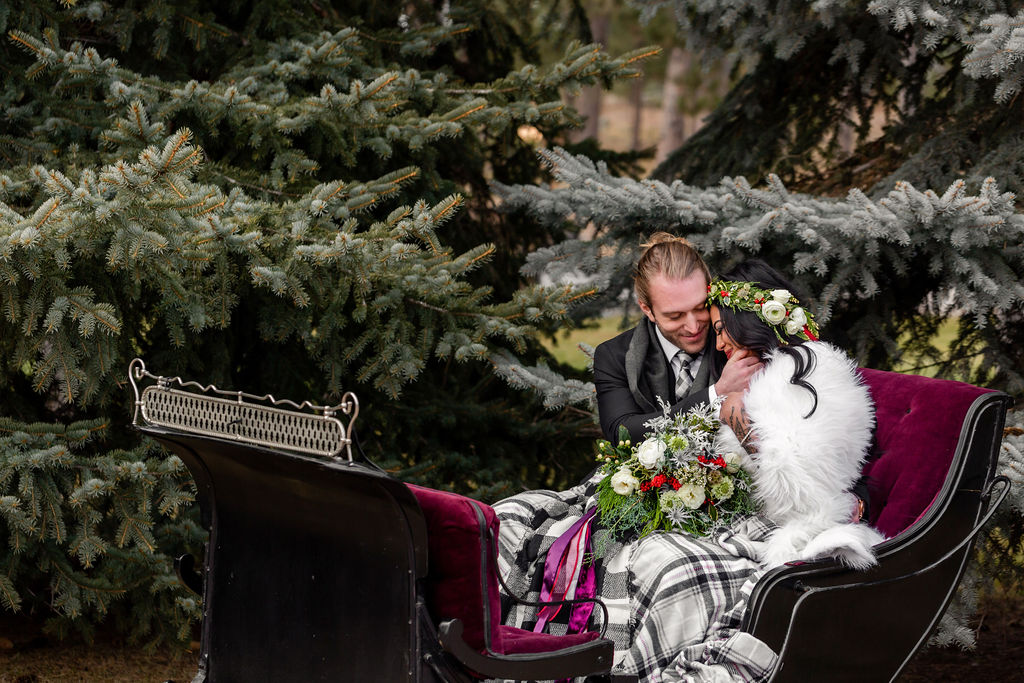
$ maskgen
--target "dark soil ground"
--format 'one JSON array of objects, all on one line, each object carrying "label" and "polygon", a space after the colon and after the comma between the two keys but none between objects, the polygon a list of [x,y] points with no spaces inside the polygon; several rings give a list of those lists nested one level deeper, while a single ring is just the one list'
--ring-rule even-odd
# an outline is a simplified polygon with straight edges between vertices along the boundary
[{"label": "dark soil ground", "polygon": [[[0,621],[0,683],[59,683],[101,682],[134,683],[174,681],[178,683],[189,683],[196,671],[196,651],[189,649],[163,650],[150,654],[124,644],[109,636],[99,636],[92,645],[54,641],[43,635],[36,624],[23,619],[4,617]],[[918,653],[900,679],[900,683],[935,683],[969,681],[991,681],[997,683],[1024,682],[1024,596],[1009,599],[989,599],[984,601],[974,624],[977,634],[977,649],[969,652],[953,649],[927,648]]]}]

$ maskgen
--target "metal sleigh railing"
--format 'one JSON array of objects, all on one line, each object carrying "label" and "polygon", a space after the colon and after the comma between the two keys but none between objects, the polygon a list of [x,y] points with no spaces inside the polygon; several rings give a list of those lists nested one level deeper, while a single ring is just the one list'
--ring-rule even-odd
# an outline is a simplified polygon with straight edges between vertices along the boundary
[{"label": "metal sleigh railing", "polygon": [[[239,391],[227,391],[175,377],[156,376],[148,372],[143,361],[136,357],[129,366],[129,377],[135,396],[133,423],[137,426],[145,424],[183,430],[190,433],[236,440],[240,442],[299,453],[352,461],[352,430],[359,411],[358,399],[353,392],[345,392],[340,403],[333,406],[319,406],[306,401],[300,403],[267,395],[260,396]],[[153,382],[139,391],[144,381]],[[347,425],[337,416],[347,416]]]}]

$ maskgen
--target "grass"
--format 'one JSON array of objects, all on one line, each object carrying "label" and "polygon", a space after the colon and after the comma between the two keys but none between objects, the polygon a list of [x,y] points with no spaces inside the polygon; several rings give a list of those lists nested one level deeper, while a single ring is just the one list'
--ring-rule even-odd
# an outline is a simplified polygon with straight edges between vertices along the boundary
[{"label": "grass", "polygon": [[939,350],[939,358],[915,356],[908,355],[896,363],[893,369],[896,371],[929,376],[935,376],[938,366],[938,362],[943,355],[947,355],[951,345],[956,338],[960,321],[958,317],[951,317],[943,320],[939,325],[938,331],[931,341],[934,346]]},{"label": "grass", "polygon": [[554,339],[547,339],[543,341],[545,348],[560,362],[578,369],[585,369],[589,361],[588,356],[577,346],[581,343],[594,347],[636,324],[638,318],[631,319],[626,327],[622,327],[622,316],[611,316],[584,322],[582,327],[564,330],[556,334]]}]

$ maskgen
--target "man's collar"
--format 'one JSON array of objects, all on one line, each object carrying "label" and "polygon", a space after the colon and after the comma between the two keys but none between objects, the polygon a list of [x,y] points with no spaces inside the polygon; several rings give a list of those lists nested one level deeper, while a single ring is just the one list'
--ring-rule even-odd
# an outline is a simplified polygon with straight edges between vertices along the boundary
[{"label": "man's collar", "polygon": [[[651,324],[655,330],[656,336],[663,351],[667,359],[670,363],[675,356],[681,349],[675,345],[664,336],[657,324],[652,322]],[[702,354],[699,353],[697,354],[691,354],[691,358],[695,359]]]}]

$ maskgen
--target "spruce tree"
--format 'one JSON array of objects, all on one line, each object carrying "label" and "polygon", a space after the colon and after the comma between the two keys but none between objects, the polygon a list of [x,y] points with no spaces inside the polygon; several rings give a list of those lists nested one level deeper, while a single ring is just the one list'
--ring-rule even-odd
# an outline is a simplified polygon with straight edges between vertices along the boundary
[{"label": "spruce tree", "polygon": [[534,65],[539,37],[523,8],[483,2],[247,3],[62,3],[16,1],[0,10],[3,126],[0,136],[0,332],[4,378],[0,392],[0,530],[8,546],[0,565],[0,600],[5,607],[54,615],[53,628],[81,627],[113,613],[142,637],[182,636],[199,607],[175,581],[168,557],[185,550],[201,553],[202,533],[189,502],[195,494],[180,462],[140,440],[130,427],[131,399],[124,380],[130,359],[141,355],[153,372],[325,404],[351,389],[361,398],[359,437],[368,455],[406,479],[490,497],[530,484],[563,485],[588,464],[562,460],[568,442],[581,452],[594,432],[591,414],[573,407],[555,411],[527,392],[510,391],[490,370],[511,361],[528,366],[544,355],[534,331],[556,328],[590,288],[524,284],[515,273],[525,252],[552,240],[528,221],[494,212],[486,181],[527,182],[539,177],[535,154],[516,132],[526,124],[555,140],[580,120],[562,97],[585,85],[631,76],[646,51],[613,58],[594,45],[564,39],[559,61]]}]

